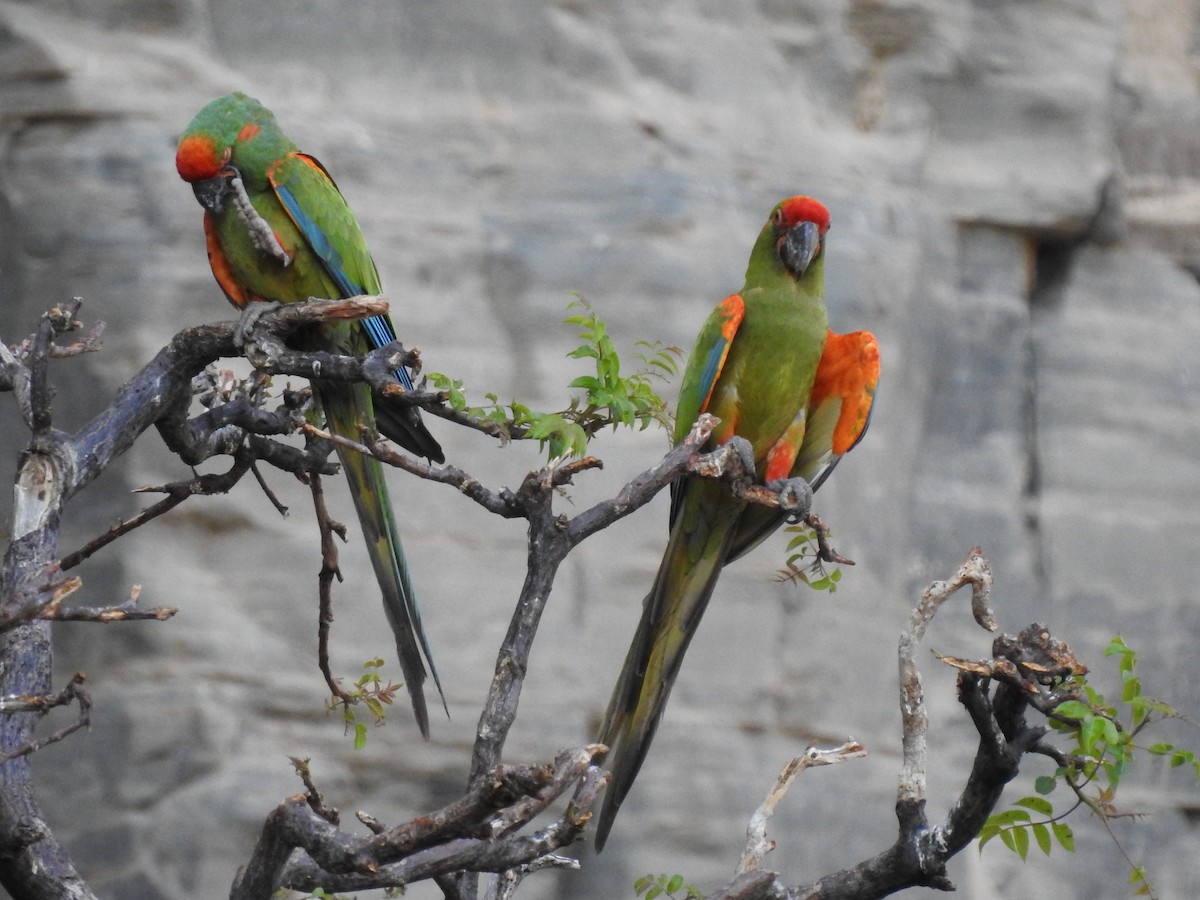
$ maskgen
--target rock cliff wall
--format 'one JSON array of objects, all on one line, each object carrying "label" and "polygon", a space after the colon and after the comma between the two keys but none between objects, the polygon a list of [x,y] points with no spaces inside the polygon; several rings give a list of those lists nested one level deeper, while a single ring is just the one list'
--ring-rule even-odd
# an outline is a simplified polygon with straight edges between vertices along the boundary
[{"label": "rock cliff wall", "polygon": [[[80,2],[0,2],[0,333],[15,341],[51,301],[77,293],[109,327],[102,354],[56,367],[60,427],[81,422],[181,326],[230,316],[206,266],[198,206],[173,171],[174,140],[200,104],[233,88],[255,93],[334,174],[368,234],[403,337],[422,346],[427,368],[465,378],[468,388],[551,407],[578,370],[562,318],[572,290],[587,296],[625,347],[644,337],[688,347],[710,306],[740,284],[749,245],[773,202],[793,192],[815,193],[834,211],[827,266],[831,326],[879,336],[885,372],[871,433],[818,498],[844,552],[859,562],[832,598],[773,583],[781,538],[729,570],[693,646],[656,744],[605,853],[578,873],[529,881],[528,897],[622,897],[643,872],[678,871],[704,887],[728,878],[750,814],[783,762],[811,741],[864,740],[868,760],[806,775],[774,819],[778,866],[798,881],[852,863],[891,842],[898,753],[894,641],[918,592],[981,543],[996,568],[996,607],[1008,632],[1040,620],[1092,662],[1117,631],[1144,654],[1147,688],[1195,714],[1200,707],[1195,650],[1200,624],[1193,570],[1200,551],[1200,114],[1195,0],[783,0],[442,3],[193,0]],[[190,503],[84,568],[89,600],[111,602],[139,582],[146,602],[182,607],[170,624],[58,628],[61,672],[88,671],[98,700],[93,731],[39,754],[46,808],[101,895],[136,899],[222,896],[268,810],[296,787],[286,755],[308,755],[330,802],[396,821],[443,802],[461,787],[475,718],[523,571],[524,533],[447,490],[394,476],[410,557],[453,714],[424,745],[402,709],[355,754],[324,703],[314,661],[316,542],[303,491],[276,474],[271,481],[294,512],[281,520],[254,488]],[[606,701],[666,537],[664,500],[579,549],[563,571],[543,627],[508,758],[528,761],[589,737]],[[967,897],[1114,897],[1124,873],[1106,838],[1082,824],[1078,854],[1021,866],[998,849],[962,853],[951,872]],[[1168,898],[1200,895],[1194,787],[1165,771],[1129,802],[1153,815],[1121,834]],[[186,475],[149,434],[116,470],[74,503],[71,545],[141,505],[129,489]],[[366,653],[392,658],[365,555],[353,540],[343,552],[336,665],[350,673]],[[946,674],[929,664],[932,810],[956,793],[974,746]],[[604,435],[594,447],[608,464],[573,490],[578,509],[657,460],[666,440],[650,433]],[[495,485],[514,484],[538,456],[434,424],[452,460]],[[961,610],[945,610],[928,642],[939,650],[982,657],[989,643]],[[0,456],[7,467],[23,437],[5,403]]]}]

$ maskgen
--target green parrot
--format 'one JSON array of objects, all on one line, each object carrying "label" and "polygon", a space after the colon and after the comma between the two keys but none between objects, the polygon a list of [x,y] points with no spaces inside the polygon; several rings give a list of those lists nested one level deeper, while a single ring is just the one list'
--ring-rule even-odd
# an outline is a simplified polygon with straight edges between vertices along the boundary
[{"label": "green parrot", "polygon": [[[738,436],[751,444],[758,477],[765,483],[793,477],[805,477],[815,490],[866,430],[878,373],[878,347],[869,332],[838,336],[828,331],[823,295],[824,242],[830,214],[820,202],[804,196],[784,200],[773,209],[752,250],[742,291],[723,300],[705,322],[686,366],[675,422],[674,441],[681,442],[701,413],[710,412],[721,419],[705,450]],[[737,500],[724,482],[687,475],[672,485],[669,541],[597,739],[610,747],[608,765],[611,775],[597,827],[596,848],[602,849],[618,811],[644,761],[687,648],[725,564],[748,552],[784,522],[787,513]]]},{"label": "green parrot", "polygon": [[[280,129],[273,114],[254,99],[240,92],[211,101],[195,116],[178,143],[175,166],[204,209],[204,228],[212,273],[229,300],[244,311],[252,301],[299,302],[311,297],[335,299],[382,292],[378,274],[356,219],[331,177],[316,159],[299,151]],[[429,722],[423,687],[427,664],[445,708],[446,702],[430,653],[382,469],[378,460],[338,448],[393,632],[405,681],[422,735],[429,737]],[[313,380],[314,389],[330,431],[359,441],[360,426],[379,431],[415,454],[441,463],[445,456],[414,407],[397,404],[363,386]],[[362,321],[321,325],[305,338],[303,349],[361,355],[392,342],[397,335],[389,316],[379,315]],[[412,390],[410,374],[402,366],[394,374],[403,387]]]}]

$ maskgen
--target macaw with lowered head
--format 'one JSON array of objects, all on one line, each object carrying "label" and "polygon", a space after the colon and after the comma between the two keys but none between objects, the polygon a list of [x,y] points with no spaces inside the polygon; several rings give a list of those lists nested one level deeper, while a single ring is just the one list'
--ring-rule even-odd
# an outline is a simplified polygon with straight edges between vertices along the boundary
[{"label": "macaw with lowered head", "polygon": [[[304,153],[282,132],[273,114],[258,101],[240,92],[208,102],[191,121],[177,144],[176,167],[204,209],[204,230],[212,272],[230,302],[244,310],[255,301],[292,303],[314,298],[336,299],[381,292],[379,277],[358,223],[332,178],[318,160]],[[339,447],[338,452],[364,533],[419,729],[428,738],[429,724],[423,686],[427,667],[446,706],[428,645],[382,468],[376,459]],[[363,386],[317,380],[312,385],[331,432],[359,441],[361,427],[378,431],[416,454],[441,463],[445,456],[414,407],[397,404]],[[313,330],[303,348],[358,356],[396,340],[396,332],[388,314],[356,322],[327,323]],[[394,374],[404,388],[413,389],[410,374],[402,366]]]}]

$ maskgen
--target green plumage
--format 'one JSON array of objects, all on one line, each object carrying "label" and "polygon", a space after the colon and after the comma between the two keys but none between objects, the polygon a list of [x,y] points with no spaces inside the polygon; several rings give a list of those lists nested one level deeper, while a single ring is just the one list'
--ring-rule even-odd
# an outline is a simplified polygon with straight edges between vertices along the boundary
[{"label": "green plumage", "polygon": [[[738,435],[751,444],[759,479],[787,477],[804,436],[804,413],[828,331],[823,297],[823,235],[829,213],[809,198],[792,198],[776,207],[752,250],[743,290],[722,302],[704,324],[686,367],[675,425],[675,441],[682,441],[702,411],[721,418],[708,449]],[[609,706],[599,739],[610,746],[608,766],[612,774],[597,827],[597,848],[602,848],[615,816],[646,755],[691,638],[711,596],[721,570],[737,542],[747,505],[734,497],[725,483],[688,475],[674,485],[669,542]]]},{"label": "green plumage", "polygon": [[[283,134],[271,112],[243,93],[215,100],[200,111],[180,139],[176,166],[206,210],[205,228],[213,273],[230,300],[241,308],[254,301],[300,302],[311,297],[333,299],[381,292],[380,280],[359,225],[334,182],[316,160],[304,154]],[[423,690],[427,667],[441,691],[425,637],[382,468],[376,460],[338,448],[378,582],[421,733],[428,736],[428,716]],[[380,431],[414,452],[441,462],[442,452],[415,410],[372,395],[367,386],[315,381],[313,385],[331,431],[358,441],[361,428]],[[324,324],[302,339],[303,347],[359,356],[394,339],[395,332],[387,316],[367,321]],[[407,386],[408,374],[401,369],[396,374]]]}]

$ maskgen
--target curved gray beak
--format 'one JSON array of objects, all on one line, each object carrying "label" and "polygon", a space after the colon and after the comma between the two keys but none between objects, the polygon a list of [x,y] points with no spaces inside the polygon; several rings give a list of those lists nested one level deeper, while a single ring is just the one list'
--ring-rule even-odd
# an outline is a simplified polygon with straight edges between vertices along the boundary
[{"label": "curved gray beak", "polygon": [[779,239],[779,256],[786,268],[797,278],[802,276],[820,250],[821,240],[818,226],[812,222],[798,222]]},{"label": "curved gray beak", "polygon": [[229,166],[219,175],[213,178],[192,183],[192,188],[198,202],[208,211],[215,214],[222,211],[226,197],[232,193],[231,179],[238,174],[236,170]]}]

